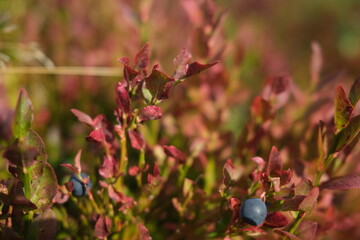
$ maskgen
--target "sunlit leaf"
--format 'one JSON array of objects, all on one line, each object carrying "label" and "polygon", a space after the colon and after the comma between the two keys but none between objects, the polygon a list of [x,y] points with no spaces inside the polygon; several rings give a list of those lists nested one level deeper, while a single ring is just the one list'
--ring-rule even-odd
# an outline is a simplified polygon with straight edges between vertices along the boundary
[{"label": "sunlit leaf", "polygon": [[332,147],[331,147],[329,152],[332,153],[337,152],[344,148],[346,146],[351,143],[351,142],[356,136],[359,132],[360,130],[360,115],[359,115],[352,118],[349,123],[348,126],[338,133],[333,140],[333,142]]},{"label": "sunlit leaf", "polygon": [[42,171],[42,175],[38,177],[34,178],[33,172],[29,171],[31,181],[30,190],[30,200],[41,210],[39,211],[44,211],[49,208],[52,204],[52,200],[55,196],[57,192],[58,188],[57,178],[53,169],[50,164],[46,163]]},{"label": "sunlit leaf", "polygon": [[350,90],[349,96],[349,100],[354,107],[356,106],[360,98],[360,77],[358,77],[354,82]]},{"label": "sunlit leaf", "polygon": [[335,124],[337,131],[338,132],[345,128],[348,124],[351,117],[351,115],[353,111],[353,107],[346,95],[346,94],[342,86],[338,86],[336,89],[335,102],[335,111],[334,118]]},{"label": "sunlit leaf", "polygon": [[33,106],[26,90],[25,89],[21,89],[19,95],[16,106],[14,120],[13,129],[13,133],[16,139],[17,138],[23,138],[27,133],[30,129],[30,127],[34,117],[33,114]]}]

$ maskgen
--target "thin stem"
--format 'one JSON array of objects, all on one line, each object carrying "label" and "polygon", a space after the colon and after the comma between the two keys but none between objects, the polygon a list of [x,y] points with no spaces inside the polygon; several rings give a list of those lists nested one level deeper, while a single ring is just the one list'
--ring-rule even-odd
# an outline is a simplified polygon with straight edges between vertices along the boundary
[{"label": "thin stem", "polygon": [[[141,170],[145,164],[145,153],[144,149],[141,149],[139,155],[139,163],[138,165]],[[140,188],[142,185],[142,172],[139,172],[141,173],[137,175],[137,181]]]},{"label": "thin stem", "polygon": [[93,206],[94,207],[97,214],[100,214],[101,212],[98,206],[95,201],[91,192],[88,188],[87,191],[87,192],[90,200]]},{"label": "thin stem", "polygon": [[333,154],[328,154],[324,162],[324,166],[321,170],[320,169],[317,173],[314,179],[314,186],[318,186],[320,182],[320,180],[322,176],[332,161],[333,159]]},{"label": "thin stem", "polygon": [[123,131],[120,137],[121,147],[120,164],[120,173],[123,172],[125,174],[126,169],[127,165],[127,147],[126,130],[126,124],[124,124],[124,126]]},{"label": "thin stem", "polygon": [[305,215],[306,214],[302,211],[300,211],[297,217],[291,227],[289,231],[289,233],[290,233],[294,234],[300,224],[303,219]]}]

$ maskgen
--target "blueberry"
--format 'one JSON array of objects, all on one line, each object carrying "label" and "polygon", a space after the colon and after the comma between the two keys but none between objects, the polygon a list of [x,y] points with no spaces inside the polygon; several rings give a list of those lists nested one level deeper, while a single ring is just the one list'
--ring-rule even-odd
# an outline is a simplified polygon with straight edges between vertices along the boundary
[{"label": "blueberry", "polygon": [[[92,184],[90,180],[88,183],[89,184],[85,184],[81,179],[80,180],[77,174],[73,174],[70,178],[70,180],[68,180],[74,184],[74,189],[73,187],[72,193],[75,197],[79,198],[86,195],[87,194],[86,187],[90,189],[92,188]],[[81,176],[84,180],[84,178],[88,178],[88,174],[84,173],[81,173]]]},{"label": "blueberry", "polygon": [[260,225],[265,219],[267,215],[267,209],[265,204],[258,198],[249,198],[242,203],[240,210],[240,218],[245,222],[251,225],[256,226]]}]

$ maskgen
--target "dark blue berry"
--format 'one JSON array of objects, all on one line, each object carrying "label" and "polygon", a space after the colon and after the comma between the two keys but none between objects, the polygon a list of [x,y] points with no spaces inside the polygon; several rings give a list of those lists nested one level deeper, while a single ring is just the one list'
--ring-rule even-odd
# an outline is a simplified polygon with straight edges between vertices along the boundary
[{"label": "dark blue berry", "polygon": [[[74,185],[74,187],[72,191],[73,196],[77,197],[78,198],[85,196],[87,194],[86,187],[90,189],[92,188],[92,184],[90,180],[86,185],[80,178],[79,178],[77,174],[74,174],[71,176],[69,181],[73,183]],[[88,175],[85,173],[81,173],[81,176],[84,180],[84,178],[88,178]]]},{"label": "dark blue berry", "polygon": [[242,204],[240,210],[240,218],[245,222],[251,225],[256,226],[262,224],[265,219],[267,215],[267,209],[265,204],[258,198],[252,198],[245,200]]}]

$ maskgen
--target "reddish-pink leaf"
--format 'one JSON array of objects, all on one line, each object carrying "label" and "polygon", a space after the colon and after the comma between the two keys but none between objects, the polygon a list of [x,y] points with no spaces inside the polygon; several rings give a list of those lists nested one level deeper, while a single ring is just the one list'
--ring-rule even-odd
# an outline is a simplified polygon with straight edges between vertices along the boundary
[{"label": "reddish-pink leaf", "polygon": [[315,239],[318,226],[319,225],[315,222],[307,220],[303,220],[299,226],[296,232],[300,239],[313,240]]},{"label": "reddish-pink leaf", "polygon": [[71,112],[77,117],[79,121],[92,127],[93,125],[93,121],[91,117],[85,113],[80,111],[76,109],[71,109]]},{"label": "reddish-pink leaf", "polygon": [[335,111],[334,118],[335,124],[337,131],[338,132],[345,128],[348,124],[350,120],[353,111],[353,107],[346,95],[346,94],[342,86],[338,86],[336,89],[335,102]]},{"label": "reddish-pink leaf", "polygon": [[103,216],[105,215],[100,215],[96,222],[95,227],[94,233],[97,238],[102,239],[103,239],[108,236],[111,232],[110,233],[112,223],[110,218]]},{"label": "reddish-pink leaf", "polygon": [[174,64],[177,68],[173,76],[175,80],[178,80],[182,78],[186,73],[188,69],[188,64],[192,56],[188,51],[187,49],[183,48],[176,58],[174,58],[173,62]]},{"label": "reddish-pink leaf", "polygon": [[156,177],[160,176],[160,170],[158,165],[155,161],[154,165],[153,176]]},{"label": "reddish-pink leaf", "polygon": [[280,170],[281,172],[282,164],[278,150],[274,145],[271,150],[269,158],[267,167],[267,171],[270,175],[271,176],[279,176]]},{"label": "reddish-pink leaf", "polygon": [[358,77],[354,82],[350,90],[349,95],[349,100],[354,107],[356,106],[360,98],[360,77]]},{"label": "reddish-pink leaf", "polygon": [[280,174],[279,178],[280,176],[280,185],[282,186],[289,183],[290,182],[292,177],[292,173],[291,169],[287,169],[289,170],[284,171],[286,170],[281,170],[279,176]]},{"label": "reddish-pink leaf", "polygon": [[331,179],[328,181],[321,184],[320,189],[326,189],[335,190],[342,189],[340,190],[349,189],[356,189],[360,188],[360,176],[356,175],[347,175],[349,176],[344,176]]},{"label": "reddish-pink leaf", "polygon": [[129,65],[130,63],[130,59],[127,57],[121,57],[116,60],[118,61],[124,65]]},{"label": "reddish-pink leaf", "polygon": [[91,131],[90,135],[86,137],[86,140],[90,142],[99,143],[101,143],[105,141],[105,136],[102,129],[101,128],[97,128],[99,129],[96,129],[92,131]]},{"label": "reddish-pink leaf", "polygon": [[240,207],[241,203],[240,200],[239,200],[235,198],[231,198],[230,200],[230,204],[232,212],[232,218],[230,224],[232,224],[236,223],[239,219],[239,215]]},{"label": "reddish-pink leaf", "polygon": [[130,168],[129,166],[128,172],[130,176],[135,176],[139,174],[140,170],[138,166],[131,166]]},{"label": "reddish-pink leaf", "polygon": [[112,156],[105,156],[104,159],[103,163],[100,169],[99,170],[99,174],[105,178],[109,178],[113,177],[117,175],[117,168],[118,170],[117,164]]},{"label": "reddish-pink leaf", "polygon": [[147,121],[149,120],[153,120],[160,119],[162,116],[162,111],[160,107],[154,106],[146,106],[148,107],[144,107],[141,111],[140,118],[141,122]]},{"label": "reddish-pink leaf", "polygon": [[264,169],[263,168],[266,164],[266,163],[263,158],[259,157],[253,157],[252,160],[258,164],[260,169]]},{"label": "reddish-pink leaf", "polygon": [[272,109],[272,105],[266,100],[259,96],[257,96],[253,101],[252,105],[251,106],[251,111],[254,116],[262,122],[264,122],[269,119],[273,117]]},{"label": "reddish-pink leaf", "polygon": [[266,217],[265,221],[265,225],[274,228],[278,228],[282,227],[287,226],[289,222],[286,216],[279,212],[272,212]]},{"label": "reddish-pink leaf", "polygon": [[305,212],[310,215],[316,208],[317,204],[317,199],[319,195],[319,189],[318,187],[314,187],[308,194],[304,199],[299,206],[299,210],[301,210]]},{"label": "reddish-pink leaf", "polygon": [[273,93],[278,94],[279,94],[285,91],[289,85],[290,81],[290,76],[284,75],[282,76],[280,76],[274,77],[270,79],[271,89]]},{"label": "reddish-pink leaf", "polygon": [[141,224],[137,224],[138,229],[139,233],[139,240],[152,240],[152,236],[151,238],[149,231],[145,226]]},{"label": "reddish-pink leaf", "polygon": [[142,136],[138,133],[133,130],[130,130],[129,128],[128,133],[130,140],[131,146],[136,149],[140,150],[145,148],[145,142]]},{"label": "reddish-pink leaf", "polygon": [[135,66],[141,69],[145,69],[148,66],[150,57],[150,47],[149,43],[146,43],[142,49],[136,54],[135,59]]},{"label": "reddish-pink leaf", "polygon": [[236,169],[231,159],[228,159],[224,165],[223,170],[223,183],[227,186],[229,186],[233,181],[237,180],[239,174],[235,172],[238,170]]},{"label": "reddish-pink leaf", "polygon": [[175,147],[173,146],[168,146],[164,145],[163,147],[165,152],[167,156],[172,157],[178,161],[180,164],[185,163],[186,159],[187,158],[185,154]]},{"label": "reddish-pink leaf", "polygon": [[63,204],[63,203],[67,202],[70,197],[70,195],[68,194],[63,193],[62,191],[58,190],[55,196],[52,200],[53,203]]},{"label": "reddish-pink leaf", "polygon": [[299,206],[305,198],[305,196],[301,195],[296,195],[293,199],[285,200],[282,206],[281,210],[284,211],[297,211],[299,210]]},{"label": "reddish-pink leaf", "polygon": [[127,114],[129,114],[131,110],[130,107],[130,98],[128,93],[125,87],[122,83],[119,82],[116,87],[116,97],[117,107],[123,112]]},{"label": "reddish-pink leaf", "polygon": [[76,173],[78,173],[78,169],[73,165],[69,163],[64,163],[59,165],[67,168],[73,172]]},{"label": "reddish-pink leaf", "polygon": [[213,66],[219,62],[217,60],[217,62],[206,64],[201,64],[197,62],[194,62],[188,65],[188,68],[186,74],[184,78],[190,77],[199,73]]}]

